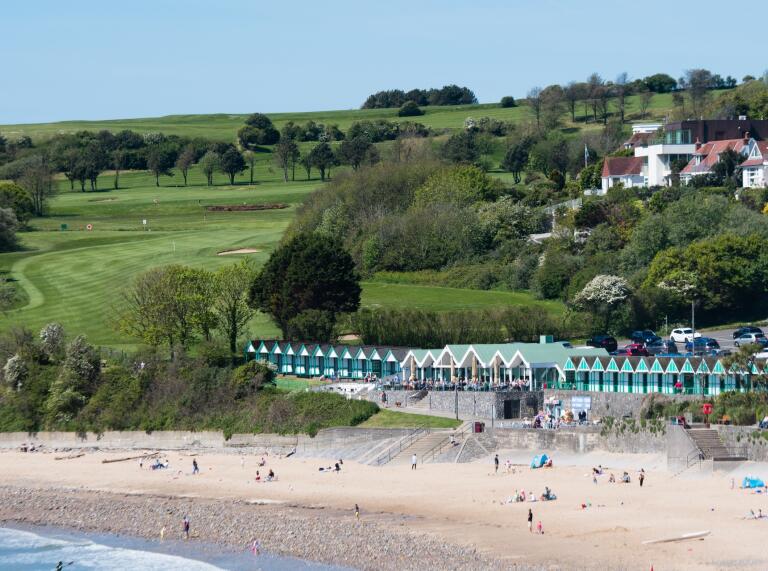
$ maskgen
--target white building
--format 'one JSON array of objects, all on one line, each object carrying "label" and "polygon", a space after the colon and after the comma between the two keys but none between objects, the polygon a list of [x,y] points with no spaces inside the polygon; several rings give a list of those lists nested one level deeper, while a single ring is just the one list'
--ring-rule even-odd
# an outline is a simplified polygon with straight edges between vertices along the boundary
[{"label": "white building", "polygon": [[625,188],[647,186],[647,179],[643,172],[645,167],[644,159],[640,157],[607,157],[603,163],[602,176],[602,194],[606,194],[611,187],[620,182]]},{"label": "white building", "polygon": [[680,172],[680,178],[682,182],[687,184],[693,177],[710,174],[713,168],[719,160],[721,154],[727,150],[732,150],[746,157],[751,154],[751,149],[756,147],[756,141],[751,138],[746,138],[742,139],[734,139],[714,141],[703,144],[696,144],[693,156],[689,162]]},{"label": "white building", "polygon": [[768,186],[768,142],[762,141],[756,141],[749,151],[747,158],[741,165],[743,180],[742,186],[746,188],[755,188]]}]

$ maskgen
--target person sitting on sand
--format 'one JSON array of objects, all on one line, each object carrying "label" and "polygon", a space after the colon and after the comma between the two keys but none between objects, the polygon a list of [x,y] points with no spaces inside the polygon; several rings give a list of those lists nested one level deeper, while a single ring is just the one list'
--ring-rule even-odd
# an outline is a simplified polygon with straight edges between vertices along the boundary
[{"label": "person sitting on sand", "polygon": [[625,471],[623,474],[621,479],[622,483],[630,483],[630,478],[629,474]]},{"label": "person sitting on sand", "polygon": [[524,489],[523,488],[520,492],[519,497],[519,501],[521,502],[525,502],[526,500],[526,493]]},{"label": "person sitting on sand", "polygon": [[531,502],[536,502],[537,500],[537,499],[532,489],[528,494],[528,501]]},{"label": "person sitting on sand", "polygon": [[592,470],[594,475],[601,475],[603,474],[603,470],[601,465],[600,464],[597,468],[593,467]]},{"label": "person sitting on sand", "polygon": [[266,461],[264,457],[261,457],[261,459],[259,463],[258,464],[259,467],[263,467],[266,465]]},{"label": "person sitting on sand", "polygon": [[552,493],[549,487],[545,486],[545,490],[543,494],[541,496],[541,500],[544,501],[550,501],[554,499],[555,499],[555,497]]},{"label": "person sitting on sand", "polygon": [[266,481],[270,481],[270,482],[276,479],[275,475],[272,469],[270,469],[268,475],[266,479]]},{"label": "person sitting on sand", "polygon": [[256,474],[255,479],[256,482],[260,482],[261,480],[260,472],[257,470]]},{"label": "person sitting on sand", "polygon": [[340,464],[337,461],[334,466],[334,471],[337,473],[339,473],[341,470]]},{"label": "person sitting on sand", "polygon": [[609,477],[609,483],[615,483],[616,481],[615,476],[612,472]]},{"label": "person sitting on sand", "polygon": [[545,468],[549,468],[553,467],[553,461],[550,457],[545,463],[544,466]]}]

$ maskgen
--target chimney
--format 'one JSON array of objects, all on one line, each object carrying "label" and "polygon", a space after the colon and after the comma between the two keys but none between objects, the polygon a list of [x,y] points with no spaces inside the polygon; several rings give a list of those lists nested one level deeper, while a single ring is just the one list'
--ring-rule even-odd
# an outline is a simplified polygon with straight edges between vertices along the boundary
[{"label": "chimney", "polygon": [[701,146],[701,143],[698,137],[696,137],[695,142],[695,150],[699,150]]}]

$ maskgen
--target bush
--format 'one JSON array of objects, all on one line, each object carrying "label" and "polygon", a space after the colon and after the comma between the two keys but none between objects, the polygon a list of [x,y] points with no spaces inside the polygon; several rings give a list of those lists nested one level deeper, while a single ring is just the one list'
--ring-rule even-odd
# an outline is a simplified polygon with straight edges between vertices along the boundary
[{"label": "bush", "polygon": [[424,114],[424,111],[420,108],[416,102],[412,101],[408,101],[399,108],[398,114],[399,117],[405,117],[420,116]]},{"label": "bush", "polygon": [[269,364],[259,361],[254,360],[234,369],[232,374],[231,383],[235,393],[235,398],[242,398],[254,394],[268,385],[275,386],[275,372]]},{"label": "bush", "polygon": [[505,108],[517,107],[517,104],[514,97],[512,96],[504,96],[503,98],[502,96],[500,103],[500,107]]}]

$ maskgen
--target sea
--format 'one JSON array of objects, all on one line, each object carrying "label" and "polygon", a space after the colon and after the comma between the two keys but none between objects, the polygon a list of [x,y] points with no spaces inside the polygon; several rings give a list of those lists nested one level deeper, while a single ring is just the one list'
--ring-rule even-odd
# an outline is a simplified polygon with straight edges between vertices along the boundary
[{"label": "sea", "polygon": [[152,541],[118,535],[81,533],[49,527],[21,528],[0,527],[0,571],[75,571],[88,570],[111,571],[125,570],[204,571],[352,571],[348,568],[331,566],[263,553],[255,555],[246,550],[241,553],[195,542],[167,541]]}]

